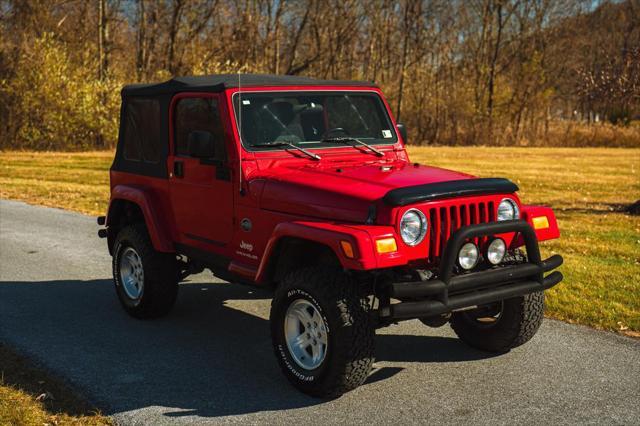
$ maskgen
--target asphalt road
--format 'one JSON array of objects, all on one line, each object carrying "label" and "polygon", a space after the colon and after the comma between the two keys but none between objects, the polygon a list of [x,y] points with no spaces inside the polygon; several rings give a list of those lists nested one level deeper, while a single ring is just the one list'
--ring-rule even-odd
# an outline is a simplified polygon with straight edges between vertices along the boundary
[{"label": "asphalt road", "polygon": [[268,323],[268,293],[250,288],[216,282],[210,275],[202,274],[182,286],[175,310],[168,317],[153,321],[138,321],[127,316],[119,307],[110,279],[110,261],[104,240],[97,239],[95,219],[78,214],[0,200],[0,339],[66,379],[121,424],[202,423],[212,422],[289,423],[479,423],[483,424],[548,423],[640,424],[640,341],[547,319],[538,334],[525,346],[496,357],[469,348],[458,341],[448,327],[430,329],[415,320],[381,330],[377,338],[377,360],[374,371],[365,385],[335,401],[324,401],[307,397],[290,387],[279,370],[271,350]]}]

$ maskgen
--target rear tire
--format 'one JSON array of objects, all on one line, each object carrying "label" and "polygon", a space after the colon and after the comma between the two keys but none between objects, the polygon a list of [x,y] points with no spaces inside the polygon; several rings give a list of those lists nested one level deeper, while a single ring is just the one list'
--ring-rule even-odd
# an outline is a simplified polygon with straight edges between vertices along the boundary
[{"label": "rear tire", "polygon": [[315,267],[298,270],[288,274],[277,288],[272,302],[270,316],[272,340],[275,354],[281,368],[288,380],[301,391],[312,396],[328,398],[337,397],[361,385],[367,378],[374,360],[374,347],[375,329],[369,310],[368,300],[360,290],[357,283],[341,270]]},{"label": "rear tire", "polygon": [[129,315],[141,319],[160,317],[168,313],[174,305],[177,296],[179,277],[179,269],[175,255],[158,252],[153,248],[145,226],[141,224],[136,224],[125,227],[118,232],[114,244],[112,265],[115,288],[122,306]]},{"label": "rear tire", "polygon": [[529,341],[535,334],[542,322],[544,314],[544,292],[538,292],[523,296],[505,300],[491,306],[486,306],[472,310],[453,313],[450,322],[452,328],[461,340],[473,347],[482,350],[492,352],[506,352]]}]

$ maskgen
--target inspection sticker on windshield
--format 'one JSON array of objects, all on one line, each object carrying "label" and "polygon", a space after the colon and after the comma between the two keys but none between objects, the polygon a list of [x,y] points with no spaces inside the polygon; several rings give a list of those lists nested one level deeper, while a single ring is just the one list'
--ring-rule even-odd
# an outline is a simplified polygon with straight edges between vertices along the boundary
[{"label": "inspection sticker on windshield", "polygon": [[382,130],[383,139],[384,138],[392,138],[392,132],[389,130]]},{"label": "inspection sticker on windshield", "polygon": [[242,104],[245,105],[250,105],[250,100],[242,100]]}]

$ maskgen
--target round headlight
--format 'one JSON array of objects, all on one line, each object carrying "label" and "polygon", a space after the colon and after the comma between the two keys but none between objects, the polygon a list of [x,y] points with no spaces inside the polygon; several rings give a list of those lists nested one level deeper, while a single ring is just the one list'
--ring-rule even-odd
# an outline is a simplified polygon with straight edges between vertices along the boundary
[{"label": "round headlight", "polygon": [[500,203],[498,207],[497,216],[497,221],[512,220],[519,219],[519,210],[516,202],[511,199],[505,198]]},{"label": "round headlight", "polygon": [[473,243],[470,242],[463,245],[459,252],[458,257],[458,262],[461,267],[466,270],[472,269],[478,263],[479,254],[477,246]]},{"label": "round headlight", "polygon": [[489,245],[487,249],[487,259],[491,264],[496,265],[500,263],[503,259],[505,255],[506,251],[506,246],[505,241],[499,238],[495,238]]},{"label": "round headlight", "polygon": [[402,240],[407,244],[411,246],[414,246],[420,243],[424,238],[428,227],[425,215],[420,210],[414,209],[410,209],[405,212],[400,221],[400,232]]}]

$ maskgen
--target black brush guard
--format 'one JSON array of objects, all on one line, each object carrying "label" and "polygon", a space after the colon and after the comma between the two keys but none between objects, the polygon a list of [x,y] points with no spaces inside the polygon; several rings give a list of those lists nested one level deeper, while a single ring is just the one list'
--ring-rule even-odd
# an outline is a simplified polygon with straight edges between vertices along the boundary
[{"label": "black brush guard", "polygon": [[[467,226],[456,231],[448,241],[440,265],[438,279],[425,281],[394,283],[390,284],[390,296],[395,299],[412,300],[389,305],[381,308],[379,312],[381,319],[393,321],[429,317],[445,314],[455,310],[481,305],[545,290],[557,285],[563,278],[562,272],[554,271],[545,277],[544,273],[552,271],[561,265],[563,260],[559,254],[542,261],[535,232],[528,223],[522,220],[512,220]],[[479,272],[453,275],[453,271],[461,246],[471,238],[496,235],[497,234],[516,232],[523,234],[529,262],[516,265],[499,267]]]}]

